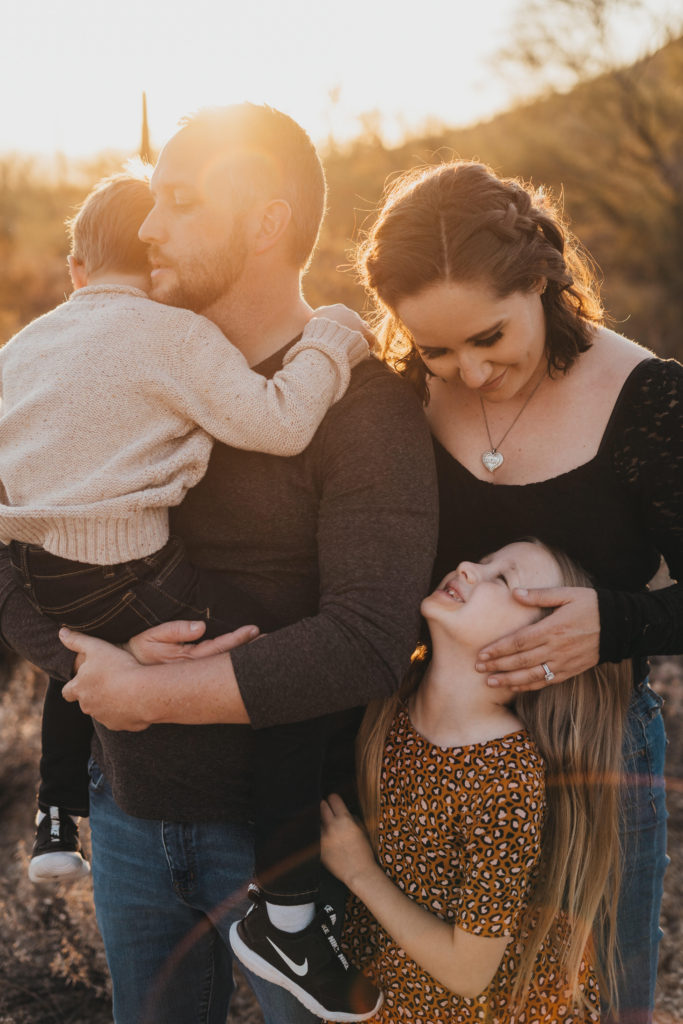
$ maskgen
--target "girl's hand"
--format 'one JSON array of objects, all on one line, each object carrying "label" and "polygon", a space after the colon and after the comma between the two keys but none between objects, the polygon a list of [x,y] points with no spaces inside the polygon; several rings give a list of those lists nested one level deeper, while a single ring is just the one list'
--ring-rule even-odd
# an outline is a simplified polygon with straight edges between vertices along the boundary
[{"label": "girl's hand", "polygon": [[380,870],[376,864],[371,846],[366,834],[349,812],[343,800],[336,794],[332,794],[321,803],[321,859],[330,872],[338,877],[350,890],[354,892],[354,881],[360,876]]},{"label": "girl's hand", "polygon": [[[479,654],[476,666],[477,671],[488,674],[487,683],[492,686],[509,686],[519,691],[540,689],[552,682],[557,683],[597,665],[599,658],[600,626],[597,595],[593,588],[564,588],[528,589],[516,588],[513,592],[516,600],[525,605],[553,609],[552,613],[535,623],[485,647]],[[554,678],[547,681],[543,664],[547,665]]]},{"label": "girl's hand", "polygon": [[204,622],[178,620],[157,625],[135,636],[124,645],[124,649],[131,653],[140,664],[145,665],[168,663],[179,660],[192,660],[226,652],[251,641],[259,635],[258,627],[252,625],[244,626],[230,633],[198,643],[194,642],[203,635],[206,627]]}]

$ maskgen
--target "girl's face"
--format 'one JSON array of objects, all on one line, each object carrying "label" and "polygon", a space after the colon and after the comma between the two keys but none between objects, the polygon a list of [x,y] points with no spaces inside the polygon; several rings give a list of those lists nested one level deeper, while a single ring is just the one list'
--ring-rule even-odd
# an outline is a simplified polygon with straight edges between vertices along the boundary
[{"label": "girl's face", "polygon": [[396,307],[396,314],[412,336],[416,348],[431,374],[448,382],[460,383],[492,402],[502,402],[521,394],[536,383],[542,366],[546,366],[544,313],[541,301],[542,282],[531,292],[516,292],[501,298],[486,284],[479,282],[457,283],[444,282],[428,287],[416,295],[401,300]]},{"label": "girl's face", "polygon": [[442,632],[477,651],[487,644],[512,633],[538,619],[540,615],[539,609],[525,606],[515,600],[511,590],[516,587],[532,588],[562,586],[562,579],[559,567],[551,554],[543,547],[527,542],[518,542],[506,546],[478,563],[462,562],[455,571],[448,574],[435,591],[423,600],[421,610],[430,627],[433,640],[437,642],[438,634]]}]

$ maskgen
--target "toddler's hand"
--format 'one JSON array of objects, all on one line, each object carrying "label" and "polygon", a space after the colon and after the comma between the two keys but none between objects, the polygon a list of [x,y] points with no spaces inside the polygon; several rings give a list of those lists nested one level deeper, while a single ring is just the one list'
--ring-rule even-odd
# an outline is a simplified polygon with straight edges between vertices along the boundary
[{"label": "toddler's hand", "polygon": [[363,335],[370,346],[376,342],[376,338],[366,323],[356,312],[343,304],[339,303],[326,306],[321,306],[314,311],[314,317],[318,317],[333,321],[351,330],[359,332]]},{"label": "toddler's hand", "polygon": [[244,626],[230,633],[198,643],[194,642],[205,632],[205,625],[202,621],[193,622],[178,620],[157,625],[135,636],[124,645],[124,649],[133,655],[140,664],[147,665],[167,663],[179,660],[191,660],[226,652],[253,640],[259,633],[257,626]]}]

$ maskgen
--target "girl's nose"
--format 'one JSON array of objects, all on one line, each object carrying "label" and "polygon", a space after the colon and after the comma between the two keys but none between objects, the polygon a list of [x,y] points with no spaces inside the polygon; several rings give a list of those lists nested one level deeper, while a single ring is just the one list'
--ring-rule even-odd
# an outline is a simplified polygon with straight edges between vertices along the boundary
[{"label": "girl's nose", "polygon": [[475,563],[463,562],[457,567],[456,574],[460,576],[468,583],[474,583],[477,579],[477,568]]}]

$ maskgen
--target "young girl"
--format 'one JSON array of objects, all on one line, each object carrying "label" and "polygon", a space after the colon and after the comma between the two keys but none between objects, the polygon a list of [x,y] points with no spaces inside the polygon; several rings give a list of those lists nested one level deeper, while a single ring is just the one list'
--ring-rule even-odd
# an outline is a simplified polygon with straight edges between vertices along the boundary
[{"label": "young girl", "polygon": [[600,999],[591,938],[594,923],[603,929],[609,954],[603,972],[610,990],[614,979],[614,916],[619,886],[618,785],[623,725],[632,688],[628,666],[602,665],[556,686],[520,695],[512,705],[510,690],[488,687],[474,663],[481,646],[538,618],[539,611],[521,605],[511,594],[514,587],[588,585],[587,579],[566,558],[533,541],[507,545],[478,564],[462,562],[421,605],[432,639],[431,659],[415,664],[399,695],[368,711],[359,739],[359,775],[363,808],[371,843],[336,795],[323,804],[323,860],[357,897],[350,905],[345,934],[347,951],[384,991],[385,1001],[377,1021],[433,1024],[478,1021],[517,1024],[600,1021]]}]

